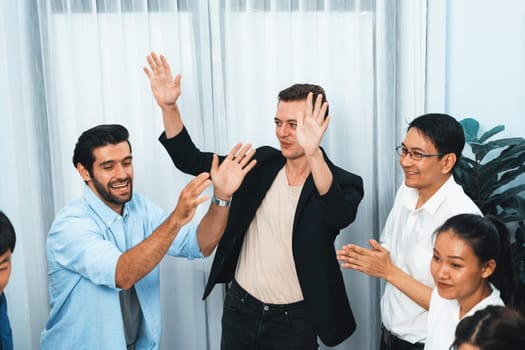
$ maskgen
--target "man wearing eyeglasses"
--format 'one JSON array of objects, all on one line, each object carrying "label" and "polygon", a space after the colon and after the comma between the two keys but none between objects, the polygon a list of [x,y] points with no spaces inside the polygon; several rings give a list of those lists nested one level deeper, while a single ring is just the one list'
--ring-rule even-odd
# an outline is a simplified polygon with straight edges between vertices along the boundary
[{"label": "man wearing eyeglasses", "polygon": [[369,240],[370,249],[350,244],[344,246],[338,252],[338,258],[344,267],[360,271],[370,276],[382,278],[387,282],[381,301],[382,332],[380,350],[423,349],[426,336],[426,322],[432,289],[434,285],[430,270],[430,264],[433,252],[433,233],[447,218],[462,213],[481,214],[480,210],[455,181],[452,172],[462,152],[465,142],[462,126],[452,117],[445,114],[427,114],[414,119],[409,125],[405,139],[396,149],[406,179],[398,190],[393,207],[390,212],[381,235],[381,244],[373,239]]}]

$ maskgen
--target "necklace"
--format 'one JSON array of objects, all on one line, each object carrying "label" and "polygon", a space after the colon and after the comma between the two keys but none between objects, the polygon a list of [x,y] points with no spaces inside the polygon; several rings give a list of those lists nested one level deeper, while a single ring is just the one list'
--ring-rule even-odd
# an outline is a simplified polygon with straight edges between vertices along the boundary
[{"label": "necklace", "polygon": [[293,186],[302,185],[305,181],[311,170],[307,167],[303,170],[299,172],[294,174],[290,169],[290,168],[287,163],[285,166],[285,171],[289,186]]}]

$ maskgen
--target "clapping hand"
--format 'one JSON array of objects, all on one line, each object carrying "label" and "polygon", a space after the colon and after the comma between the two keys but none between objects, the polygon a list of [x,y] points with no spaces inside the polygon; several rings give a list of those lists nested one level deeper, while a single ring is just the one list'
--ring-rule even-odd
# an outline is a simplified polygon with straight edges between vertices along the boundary
[{"label": "clapping hand", "polygon": [[354,244],[349,244],[345,245],[339,250],[337,250],[337,258],[341,263],[343,267],[360,271],[370,276],[382,278],[386,279],[388,272],[392,266],[392,264],[389,251],[383,247],[377,242],[377,241],[370,239],[369,243],[371,247],[369,249],[358,246]]}]

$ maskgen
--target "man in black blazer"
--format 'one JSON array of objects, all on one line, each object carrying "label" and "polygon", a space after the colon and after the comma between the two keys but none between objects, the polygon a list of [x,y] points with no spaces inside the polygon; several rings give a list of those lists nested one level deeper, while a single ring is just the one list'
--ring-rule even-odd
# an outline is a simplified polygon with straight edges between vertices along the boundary
[{"label": "man in black blazer", "polygon": [[[274,119],[280,150],[268,146],[258,148],[254,157],[258,163],[246,177],[233,198],[211,198],[217,204],[231,207],[227,226],[218,246],[204,296],[205,299],[216,283],[231,283],[224,302],[221,349],[318,349],[317,336],[327,345],[332,346],[339,344],[354,332],[356,325],[346,293],[343,279],[334,248],[334,240],[341,230],[354,221],[363,193],[362,178],[333,165],[319,145],[329,123],[328,108],[324,91],[319,85],[296,84],[280,92],[276,115]],[[149,78],[154,96],[162,110],[165,132],[159,138],[179,170],[194,175],[210,169],[213,153],[201,152],[193,143],[183,124],[176,102],[180,94],[180,74],[173,78],[166,58],[153,53],[147,57],[149,68],[144,69]]]}]

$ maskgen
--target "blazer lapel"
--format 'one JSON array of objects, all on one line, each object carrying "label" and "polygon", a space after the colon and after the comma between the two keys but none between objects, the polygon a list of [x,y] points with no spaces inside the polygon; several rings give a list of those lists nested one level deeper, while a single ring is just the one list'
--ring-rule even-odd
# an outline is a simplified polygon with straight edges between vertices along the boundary
[{"label": "blazer lapel", "polygon": [[[296,229],[298,218],[300,218],[304,209],[310,198],[316,190],[312,174],[310,174],[307,178],[304,185],[301,193],[299,199],[294,218],[293,229],[292,234],[294,234]],[[332,172],[332,165],[330,161],[327,157],[325,152],[323,148],[321,147],[322,154],[330,169]]]},{"label": "blazer lapel", "polygon": [[297,226],[297,222],[301,216],[302,212],[304,209],[309,199],[314,193],[314,184],[312,175],[310,174],[307,178],[303,186],[298,202],[294,217],[293,230],[293,235]]}]

